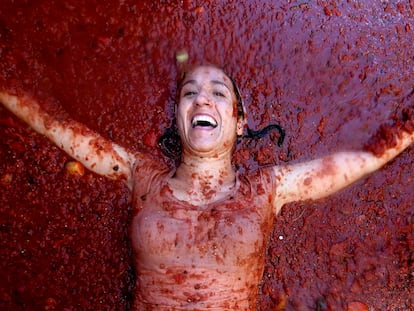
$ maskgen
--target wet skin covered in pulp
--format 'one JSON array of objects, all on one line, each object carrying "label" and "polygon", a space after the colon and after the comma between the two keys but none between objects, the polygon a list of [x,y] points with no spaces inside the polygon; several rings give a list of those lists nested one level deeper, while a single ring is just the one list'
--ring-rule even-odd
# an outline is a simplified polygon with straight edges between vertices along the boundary
[{"label": "wet skin covered in pulp", "polygon": [[[184,51],[194,63],[211,62],[222,66],[238,82],[248,114],[248,123],[254,130],[276,122],[285,128],[287,136],[282,148],[277,146],[277,132],[258,140],[243,140],[236,148],[233,161],[241,174],[266,165],[309,160],[335,151],[364,148],[380,154],[392,141],[391,125],[399,122],[398,116],[412,104],[414,65],[414,7],[411,1],[334,1],[300,2],[243,0],[235,2],[195,1],[67,1],[60,3],[2,0],[0,6],[0,87],[19,94],[25,92],[38,100],[42,107],[63,120],[69,116],[125,147],[150,153],[172,167],[172,161],[162,156],[156,140],[171,123],[179,73],[175,55]],[[70,164],[72,160],[45,138],[35,133],[0,105],[0,246],[2,278],[0,285],[0,310],[122,310],[131,307],[135,279],[128,230],[132,215],[128,189],[119,181],[111,181]],[[409,149],[381,170],[329,198],[313,202],[292,203],[282,209],[271,230],[257,304],[260,310],[414,310],[412,294],[413,283],[414,209],[413,148]],[[184,281],[177,275],[175,282]]]}]

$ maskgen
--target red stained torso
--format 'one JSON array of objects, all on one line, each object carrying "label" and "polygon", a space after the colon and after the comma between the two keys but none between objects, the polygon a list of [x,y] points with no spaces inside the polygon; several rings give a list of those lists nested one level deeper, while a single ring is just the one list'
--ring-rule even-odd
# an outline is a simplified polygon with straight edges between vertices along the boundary
[{"label": "red stained torso", "polygon": [[265,173],[257,173],[251,176],[245,176],[238,178],[236,190],[227,199],[204,206],[197,207],[175,198],[167,183],[171,174],[162,169],[154,170],[154,166],[149,165],[143,171],[137,168],[134,195],[134,206],[137,212],[132,221],[131,233],[132,245],[135,253],[136,285],[135,310],[255,310],[259,282],[262,278],[266,247],[273,218],[273,210],[271,206],[273,185]]}]

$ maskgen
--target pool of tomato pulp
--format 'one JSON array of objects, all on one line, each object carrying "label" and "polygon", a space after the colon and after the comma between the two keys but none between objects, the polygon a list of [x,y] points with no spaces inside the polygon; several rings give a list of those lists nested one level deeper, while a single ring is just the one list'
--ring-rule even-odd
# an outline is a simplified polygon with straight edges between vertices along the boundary
[{"label": "pool of tomato pulp", "polygon": [[[175,93],[184,55],[193,64],[206,62],[220,65],[236,80],[243,95],[250,128],[258,129],[272,123],[279,123],[286,131],[286,141],[278,148],[273,134],[256,141],[242,141],[235,152],[234,163],[242,173],[265,165],[304,161],[339,150],[361,150],[382,124],[388,125],[392,115],[411,103],[404,99],[413,91],[414,57],[414,3],[410,1],[319,1],[312,3],[301,1],[68,1],[64,2],[3,0],[0,5],[0,88],[33,95],[45,109],[61,118],[72,117],[110,139],[133,150],[145,150],[172,166],[172,162],[161,154],[156,141],[173,120]],[[0,253],[1,257],[0,310],[123,310],[131,306],[134,277],[128,234],[131,209],[128,189],[120,182],[109,180],[87,171],[82,175],[72,173],[67,164],[72,160],[46,139],[37,134],[0,106]],[[269,244],[258,301],[261,310],[413,310],[414,261],[414,182],[413,173],[414,149],[410,148],[379,171],[327,199],[289,204],[276,219]]]}]

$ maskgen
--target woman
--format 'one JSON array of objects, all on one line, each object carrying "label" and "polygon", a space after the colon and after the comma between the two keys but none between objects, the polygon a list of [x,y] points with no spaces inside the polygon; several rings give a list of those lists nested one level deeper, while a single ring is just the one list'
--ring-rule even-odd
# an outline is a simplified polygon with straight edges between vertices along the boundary
[{"label": "woman", "polygon": [[[94,172],[113,178],[122,178],[132,191],[133,205],[135,211],[131,226],[131,237],[134,253],[136,276],[135,310],[255,310],[259,283],[263,272],[266,247],[274,217],[285,203],[299,200],[316,199],[329,195],[371,172],[375,171],[410,145],[414,138],[412,127],[406,126],[396,135],[392,145],[386,148],[379,154],[366,151],[338,153],[305,163],[264,168],[245,176],[238,175],[232,164],[231,159],[237,137],[243,133],[245,123],[237,90],[232,81],[222,70],[213,66],[201,66],[187,72],[179,88],[179,100],[176,118],[182,148],[181,161],[175,170],[171,171],[156,160],[142,153],[133,153],[103,138],[74,121],[59,122],[43,111],[32,99],[1,92],[0,99],[4,105],[40,133],[45,135],[69,154]],[[404,118],[407,124],[412,125],[410,118]]]}]

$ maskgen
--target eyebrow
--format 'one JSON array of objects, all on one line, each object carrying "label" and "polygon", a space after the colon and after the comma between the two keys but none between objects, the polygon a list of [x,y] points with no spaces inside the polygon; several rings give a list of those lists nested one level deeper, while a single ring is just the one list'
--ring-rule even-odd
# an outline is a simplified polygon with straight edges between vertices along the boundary
[{"label": "eyebrow", "polygon": [[[221,81],[217,80],[210,80],[210,83],[215,84],[221,85],[225,86],[231,93],[231,90],[228,85]],[[185,86],[187,84],[197,84],[197,81],[195,80],[190,80],[186,81],[186,82],[182,84],[181,88]]]}]

